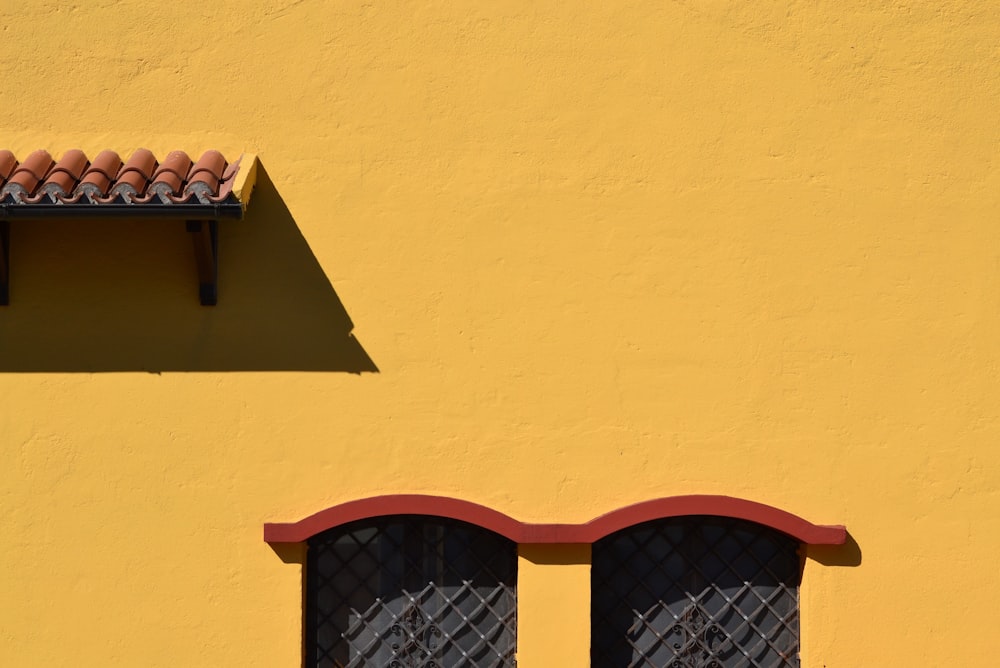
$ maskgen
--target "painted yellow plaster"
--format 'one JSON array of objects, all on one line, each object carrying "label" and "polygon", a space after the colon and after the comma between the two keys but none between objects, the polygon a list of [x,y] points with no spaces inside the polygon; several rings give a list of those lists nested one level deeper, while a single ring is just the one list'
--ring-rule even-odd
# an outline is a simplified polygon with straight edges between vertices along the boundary
[{"label": "painted yellow plaster", "polygon": [[258,158],[254,153],[240,155],[240,161],[239,168],[235,177],[232,190],[233,194],[241,203],[245,212],[249,204],[253,189],[256,184],[258,164]]},{"label": "painted yellow plaster", "polygon": [[521,544],[518,551],[518,599],[532,601],[530,606],[519,605],[517,638],[518,648],[518,665],[561,666],[568,668],[586,668],[590,663],[590,646],[583,640],[590,637],[590,572],[591,546],[570,544],[552,545]]},{"label": "painted yellow plaster", "polygon": [[[12,232],[13,302],[0,316],[0,666],[281,668],[301,665],[301,572],[260,541],[263,521],[290,521],[353,498],[400,491],[453,495],[535,522],[578,522],[629,503],[678,493],[730,494],[774,505],[821,523],[846,523],[857,549],[807,559],[801,600],[805,668],[992,665],[995,657],[981,627],[995,617],[1000,543],[1000,254],[998,140],[1000,5],[982,0],[923,3],[526,2],[424,2],[31,0],[0,3],[5,55],[0,63],[2,143],[22,156],[35,148],[254,152],[262,165],[246,221],[222,223],[219,307],[198,306],[189,240],[171,224],[17,222]],[[531,566],[520,612],[523,623],[554,605],[540,597],[544,575],[563,588],[582,573]],[[522,626],[524,668],[544,668],[538,637]]]}]

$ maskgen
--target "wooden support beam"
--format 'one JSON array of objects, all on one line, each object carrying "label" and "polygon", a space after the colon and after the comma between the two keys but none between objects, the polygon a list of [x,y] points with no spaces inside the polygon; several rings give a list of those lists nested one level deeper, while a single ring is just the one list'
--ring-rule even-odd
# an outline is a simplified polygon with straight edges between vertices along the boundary
[{"label": "wooden support beam", "polygon": [[218,232],[216,220],[203,221],[197,220],[189,220],[186,224],[186,229],[192,236],[194,250],[198,275],[200,300],[202,305],[216,305],[218,296]]},{"label": "wooden support beam", "polygon": [[5,220],[0,220],[0,305],[9,305],[9,248],[10,244],[9,235],[9,221]]}]

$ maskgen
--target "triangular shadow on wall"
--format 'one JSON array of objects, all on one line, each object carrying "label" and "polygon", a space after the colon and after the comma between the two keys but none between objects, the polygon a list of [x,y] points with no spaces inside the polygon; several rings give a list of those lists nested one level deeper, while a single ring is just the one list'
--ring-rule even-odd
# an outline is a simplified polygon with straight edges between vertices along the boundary
[{"label": "triangular shadow on wall", "polygon": [[376,365],[352,333],[354,324],[264,168],[259,166],[257,184],[244,221],[219,221],[220,278],[218,306],[200,306],[192,244],[182,221],[100,220],[18,220],[11,223],[11,305],[0,308],[0,372],[64,372],[281,371],[378,372]]}]

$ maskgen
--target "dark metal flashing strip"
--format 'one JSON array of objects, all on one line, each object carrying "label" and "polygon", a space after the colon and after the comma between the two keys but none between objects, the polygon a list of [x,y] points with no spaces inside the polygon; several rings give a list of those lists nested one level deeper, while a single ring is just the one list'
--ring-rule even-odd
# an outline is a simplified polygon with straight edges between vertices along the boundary
[{"label": "dark metal flashing strip", "polygon": [[243,218],[243,206],[238,202],[233,203],[203,204],[168,204],[164,205],[107,204],[0,204],[0,219],[27,218],[46,218],[50,219],[76,217],[81,218],[104,218],[111,217],[193,219]]}]

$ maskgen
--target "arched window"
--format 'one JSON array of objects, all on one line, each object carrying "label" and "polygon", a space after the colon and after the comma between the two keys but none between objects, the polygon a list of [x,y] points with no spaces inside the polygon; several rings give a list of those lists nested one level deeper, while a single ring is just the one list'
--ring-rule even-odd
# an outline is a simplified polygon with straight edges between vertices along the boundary
[{"label": "arched window", "polygon": [[767,527],[743,520],[710,516],[687,516],[650,521],[618,531],[596,542],[593,547],[592,582],[592,665],[596,668],[788,668],[799,666],[798,586],[801,579],[797,540]]},{"label": "arched window", "polygon": [[498,534],[461,521],[423,515],[397,515],[356,521],[318,533],[308,539],[306,571],[306,665],[311,668],[383,667],[470,668],[514,666],[516,643],[516,544]]}]

